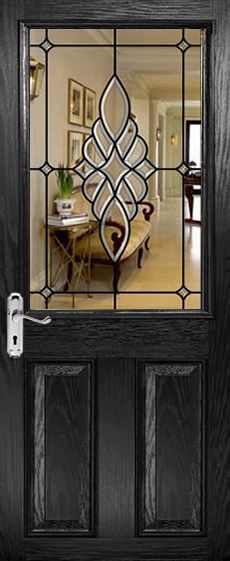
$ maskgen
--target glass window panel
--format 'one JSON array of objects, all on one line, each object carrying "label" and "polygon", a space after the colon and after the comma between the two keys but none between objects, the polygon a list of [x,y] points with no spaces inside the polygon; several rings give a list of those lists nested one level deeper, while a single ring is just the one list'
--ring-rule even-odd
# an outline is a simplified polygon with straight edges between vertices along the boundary
[{"label": "glass window panel", "polygon": [[[30,102],[31,142],[31,167],[38,169],[31,172],[31,291],[44,294],[34,294],[31,300],[32,306],[60,309],[109,310],[115,309],[187,309],[200,308],[199,296],[190,293],[200,291],[201,264],[200,223],[200,193],[193,196],[193,214],[188,204],[186,180],[190,176],[182,160],[186,161],[186,120],[200,120],[201,94],[200,47],[185,48],[182,30],[117,30],[118,46],[114,60],[113,30],[52,29],[48,34],[49,40],[61,46],[43,49],[35,47],[31,48],[31,55],[45,64],[48,88],[46,97],[45,79],[39,96]],[[56,203],[58,189],[57,170],[61,163],[67,168],[68,182],[74,183],[71,201]],[[79,224],[59,226],[45,222],[48,216],[60,221],[60,212],[82,215]],[[143,205],[139,205],[136,214],[136,200],[154,204],[155,210],[149,222],[144,220]],[[119,77],[108,85],[115,68]],[[92,135],[92,126],[100,115],[100,120]],[[99,115],[99,102],[104,90],[104,98]],[[184,63],[184,93],[182,86],[183,59]],[[112,294],[115,286],[119,294]],[[150,204],[145,209],[148,215]],[[45,114],[48,118],[46,127]]]}]

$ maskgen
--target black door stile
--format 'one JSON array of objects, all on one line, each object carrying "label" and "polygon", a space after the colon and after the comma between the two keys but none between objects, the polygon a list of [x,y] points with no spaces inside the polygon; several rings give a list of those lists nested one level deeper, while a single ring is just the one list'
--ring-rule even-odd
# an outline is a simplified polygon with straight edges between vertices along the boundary
[{"label": "black door stile", "polygon": [[[229,334],[230,300],[229,294],[230,138],[229,131],[230,7],[225,0],[163,0],[125,2],[56,0],[2,0],[0,26],[1,94],[1,202],[0,209],[2,240],[0,256],[1,350],[0,381],[0,557],[5,561],[65,560],[136,561],[147,560],[227,561],[230,557],[229,514],[230,436],[229,432],[230,360]],[[164,312],[153,315],[142,313],[114,315],[110,313],[99,314],[52,312],[52,322],[48,327],[25,325],[24,358],[12,361],[6,354],[6,297],[16,289],[28,298],[25,287],[28,273],[22,252],[23,212],[25,185],[20,179],[24,177],[26,160],[21,152],[24,122],[19,121],[19,22],[40,26],[64,24],[105,26],[150,24],[150,20],[165,26],[213,24],[208,59],[208,128],[205,132],[210,148],[205,175],[210,191],[206,212],[212,235],[206,246],[212,264],[205,275],[215,287],[210,314],[175,314]],[[153,470],[157,488],[149,486],[146,465]],[[59,481],[54,462],[59,462],[66,476]],[[174,477],[173,486],[164,469],[165,457]],[[71,503],[71,496],[78,496],[79,485],[84,489],[78,502]],[[173,497],[175,488],[181,511],[176,512]],[[58,446],[51,444],[56,429]],[[65,470],[65,453],[71,458]],[[172,492],[165,497],[166,486]]]}]

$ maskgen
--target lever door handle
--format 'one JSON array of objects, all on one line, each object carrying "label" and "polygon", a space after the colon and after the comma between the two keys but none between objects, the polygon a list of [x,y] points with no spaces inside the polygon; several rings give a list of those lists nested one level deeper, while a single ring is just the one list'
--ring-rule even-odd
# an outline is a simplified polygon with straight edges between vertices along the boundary
[{"label": "lever door handle", "polygon": [[44,325],[49,324],[52,320],[50,316],[47,316],[43,319],[39,319],[29,316],[26,315],[21,312],[15,311],[12,315],[12,320],[15,322],[17,322],[25,319],[33,322],[36,323]]},{"label": "lever door handle", "polygon": [[7,300],[7,352],[11,358],[17,358],[21,356],[23,352],[23,326],[24,320],[28,320],[41,325],[47,325],[52,321],[51,317],[47,316],[42,319],[38,319],[28,315],[24,314],[24,309],[23,300],[22,296],[18,293],[14,292],[15,293],[11,293]]}]

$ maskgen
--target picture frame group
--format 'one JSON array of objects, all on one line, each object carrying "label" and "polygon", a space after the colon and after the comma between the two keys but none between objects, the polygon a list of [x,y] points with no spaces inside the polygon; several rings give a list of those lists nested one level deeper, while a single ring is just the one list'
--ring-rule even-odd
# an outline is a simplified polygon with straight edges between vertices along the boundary
[{"label": "picture frame group", "polygon": [[70,124],[78,125],[87,127],[91,127],[95,121],[96,111],[96,92],[72,79],[69,79],[68,88],[69,93],[68,98],[68,120]]}]

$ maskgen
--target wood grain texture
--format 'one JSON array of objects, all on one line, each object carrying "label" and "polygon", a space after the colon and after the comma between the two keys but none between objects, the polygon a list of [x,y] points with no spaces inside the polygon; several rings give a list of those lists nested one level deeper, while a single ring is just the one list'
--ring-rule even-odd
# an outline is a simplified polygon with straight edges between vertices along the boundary
[{"label": "wood grain texture", "polygon": [[178,20],[189,19],[198,20],[200,19],[207,20],[212,18],[212,4],[210,0],[194,0],[192,4],[186,0],[175,0],[171,2],[168,0],[140,0],[136,3],[131,0],[119,0],[119,2],[106,0],[89,2],[82,0],[75,1],[73,0],[49,0],[48,2],[41,0],[38,5],[37,0],[25,0],[25,18],[36,20],[40,20],[44,18],[50,18],[51,12],[53,20],[60,21],[72,19],[76,22],[80,20],[88,20],[96,22],[109,21],[123,20],[126,19],[129,23],[132,16],[132,22],[144,20],[148,23],[150,18],[157,20]]},{"label": "wood grain texture", "polygon": [[80,559],[82,561],[143,561],[165,561],[208,561],[208,543],[206,538],[180,538],[180,542],[175,538],[167,538],[143,539],[139,538],[131,540],[112,540],[108,539],[104,540],[98,539],[74,541],[70,539],[64,541],[60,538],[58,542],[52,539],[45,540],[41,537],[40,539],[27,539],[25,545],[25,557],[26,561],[45,561],[56,560],[75,561]]},{"label": "wood grain texture", "polygon": [[229,406],[230,386],[230,337],[230,290],[229,265],[230,251],[229,247],[230,231],[229,221],[230,211],[229,185],[230,171],[230,129],[229,125],[230,113],[230,44],[229,40],[230,32],[230,3],[224,0],[213,2],[216,22],[213,40],[212,60],[213,62],[211,79],[215,98],[215,260],[215,313],[216,321],[211,326],[210,351],[208,376],[209,384],[209,409],[211,413],[210,417],[208,449],[208,465],[210,466],[208,482],[208,502],[207,507],[210,537],[210,549],[213,560],[230,559],[230,496],[229,492],[230,472],[230,410]]},{"label": "wood grain texture", "polygon": [[23,1],[2,0],[0,7],[0,23],[1,27],[0,40],[0,131],[1,174],[0,189],[1,194],[0,215],[1,247],[0,256],[0,345],[1,349],[0,354],[0,555],[1,559],[21,558],[23,554],[22,534],[23,530],[23,518],[22,514],[23,504],[23,361],[13,361],[6,355],[6,298],[10,292],[19,288],[19,261],[16,257],[19,253],[19,219],[18,210],[20,206],[19,200],[18,177],[18,159],[19,153],[17,141],[18,125],[18,86],[17,82],[18,70],[17,18],[23,17]]},{"label": "wood grain texture", "polygon": [[[209,345],[209,324],[208,320],[163,319],[129,318],[116,317],[83,319],[79,316],[74,319],[67,315],[67,319],[60,319],[54,314],[52,323],[46,327],[46,334],[44,338],[44,328],[27,323],[25,327],[25,352],[27,357],[48,356],[52,358],[66,356],[71,357],[75,356],[122,357],[127,356],[141,358],[148,356],[150,358],[166,356],[170,359],[175,357],[196,359],[203,359],[208,355]],[[59,332],[67,334],[62,339],[62,345],[57,345]]]},{"label": "wood grain texture", "polygon": [[98,362],[98,434],[99,438],[98,447],[99,483],[98,487],[99,505],[99,511],[98,516],[99,520],[98,533],[99,537],[107,538],[111,537],[122,538],[134,537],[135,533],[134,522],[135,473],[135,423],[134,419],[135,411],[135,360],[112,360],[103,359]]},{"label": "wood grain texture", "polygon": [[201,379],[201,366],[192,364],[147,364],[141,367],[139,386],[139,403],[141,404],[139,424],[139,443],[140,449],[138,469],[139,473],[140,511],[140,533],[145,532],[149,534],[156,532],[170,533],[197,532],[202,530],[202,507],[203,503],[201,495],[202,477],[202,439],[202,410]]},{"label": "wood grain texture", "polygon": [[93,459],[91,455],[92,448],[93,382],[89,364],[83,365],[67,364],[39,364],[31,367],[29,374],[32,378],[28,394],[28,401],[35,401],[32,405],[32,413],[29,417],[28,424],[31,428],[31,438],[27,445],[31,450],[32,464],[28,473],[29,482],[28,487],[32,487],[28,508],[28,519],[32,524],[28,531],[47,533],[91,533],[93,529],[92,500],[91,494],[93,481],[92,466]]}]

